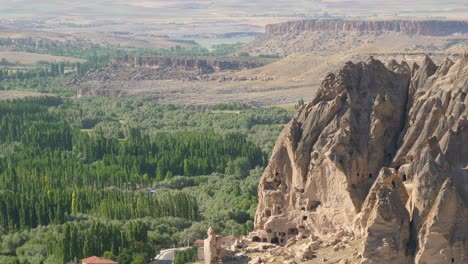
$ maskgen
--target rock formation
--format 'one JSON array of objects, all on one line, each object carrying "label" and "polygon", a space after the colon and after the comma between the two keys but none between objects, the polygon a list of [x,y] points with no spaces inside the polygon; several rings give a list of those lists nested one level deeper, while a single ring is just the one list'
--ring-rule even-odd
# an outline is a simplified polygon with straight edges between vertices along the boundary
[{"label": "rock formation", "polygon": [[266,26],[266,34],[284,34],[293,32],[298,33],[305,31],[356,31],[360,32],[379,31],[388,31],[401,32],[405,34],[416,35],[414,34],[421,35],[442,36],[451,35],[455,33],[468,33],[468,21],[453,21],[431,20],[378,20],[372,21],[333,19],[313,19],[311,20],[293,21],[276,24],[271,24]]},{"label": "rock formation", "polygon": [[312,19],[310,20],[300,20],[267,25],[265,29],[265,34],[258,37],[252,42],[242,48],[242,51],[254,55],[268,54],[287,55],[308,52],[316,53],[320,55],[325,54],[333,55],[339,52],[344,54],[353,53],[362,53],[363,51],[384,52],[390,51],[403,53],[412,52],[450,51],[451,54],[458,53],[466,48],[468,44],[468,21],[442,20],[372,20],[342,19]]},{"label": "rock formation", "polygon": [[[112,59],[108,66],[98,69],[92,69],[83,75],[74,77],[67,85],[77,90],[76,97],[93,96],[126,97],[135,96],[144,97],[153,100],[162,100],[187,98],[186,103],[205,101],[210,105],[219,103],[224,97],[217,92],[207,90],[207,88],[217,88],[221,82],[230,81],[241,82],[254,79],[245,77],[237,77],[236,73],[261,66],[272,60],[255,58],[213,57],[186,57],[170,56],[138,57],[127,56]],[[210,93],[216,95],[216,100],[208,98]],[[239,102],[238,96],[228,100]],[[230,95],[234,89],[226,89]],[[174,102],[165,101],[165,103],[174,104]],[[226,88],[226,84],[219,89]]]},{"label": "rock formation", "polygon": [[273,151],[272,156],[259,184],[259,203],[255,220],[255,230],[250,234],[251,240],[285,245],[291,240],[349,233],[362,240],[359,256],[355,256],[354,263],[468,263],[468,257],[468,122],[468,52],[456,62],[449,60],[437,67],[428,56],[421,65],[391,62],[386,65],[372,58],[356,64],[348,62],[338,74],[330,74],[324,79],[315,99],[298,110],[293,119],[283,130]]},{"label": "rock formation", "polygon": [[264,65],[257,60],[242,58],[211,58],[189,57],[179,57],[175,56],[171,57],[167,56],[139,57],[123,56],[125,57],[113,58],[111,62],[112,65],[124,65],[134,67],[143,67],[165,69],[169,68],[174,69],[180,69],[188,71],[197,71],[199,75],[205,74],[209,74],[220,71],[231,70],[240,70],[256,68]]},{"label": "rock formation", "polygon": [[356,231],[361,231],[362,236],[367,236],[362,249],[363,263],[407,263],[407,248],[410,236],[410,219],[408,211],[405,208],[405,203],[408,198],[405,188],[402,183],[397,177],[395,170],[386,168],[383,168],[370,191],[363,206],[363,210],[357,215],[357,221],[362,225],[357,227]]},{"label": "rock formation", "polygon": [[[218,236],[211,227],[207,230],[208,238],[204,240],[204,258],[205,264],[222,263],[225,258],[233,255],[233,251],[231,251],[231,248],[223,244],[222,237]],[[241,249],[244,245],[241,245]],[[236,245],[239,246],[239,244]],[[238,242],[241,243],[243,242]]]},{"label": "rock formation", "polygon": [[421,246],[416,256],[416,263],[456,263],[466,262],[467,249],[465,244],[467,224],[466,213],[459,195],[458,195],[451,179],[449,178],[444,183],[428,216],[426,221],[420,230],[418,238]]},{"label": "rock formation", "polygon": [[206,264],[217,263],[222,260],[220,257],[220,252],[221,248],[219,238],[211,227],[207,230],[208,237],[204,242],[204,259]]}]

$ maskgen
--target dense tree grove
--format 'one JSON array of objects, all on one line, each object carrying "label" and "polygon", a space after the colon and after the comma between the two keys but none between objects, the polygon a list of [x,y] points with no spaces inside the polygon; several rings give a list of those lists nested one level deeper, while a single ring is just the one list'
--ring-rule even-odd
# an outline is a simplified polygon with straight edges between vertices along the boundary
[{"label": "dense tree grove", "polygon": [[128,136],[131,127],[137,124],[139,129],[146,134],[155,136],[164,132],[173,133],[179,131],[199,131],[203,133],[208,130],[213,130],[217,133],[225,133],[242,134],[250,141],[261,147],[266,153],[270,152],[283,125],[291,119],[291,112],[284,109],[268,107],[255,108],[240,104],[227,105],[223,104],[204,109],[179,108],[171,105],[163,105],[139,98],[116,98],[94,97],[75,100],[54,109],[59,113],[63,115],[68,122],[85,129],[99,130],[106,136],[114,138],[124,138]]},{"label": "dense tree grove", "polygon": [[120,263],[126,262],[133,257],[128,256],[130,250],[144,255],[144,259],[148,259],[148,255],[152,253],[151,246],[147,243],[148,239],[147,235],[148,227],[145,223],[139,221],[135,222],[130,222],[123,228],[119,225],[104,223],[97,221],[91,224],[83,223],[67,223],[63,225],[63,233],[59,240],[50,240],[47,246],[49,253],[62,263],[65,263],[74,258],[81,259],[95,255],[102,255],[106,253],[111,256],[116,256],[122,260]]},{"label": "dense tree grove", "polygon": [[0,103],[0,111],[2,118],[0,125],[0,141],[15,147],[15,151],[10,152],[7,159],[1,159],[0,162],[5,169],[3,173],[11,176],[2,178],[4,186],[11,190],[16,190],[21,188],[45,185],[53,189],[64,186],[104,188],[110,186],[125,187],[129,184],[148,183],[155,179],[162,181],[166,176],[177,175],[193,176],[209,174],[213,172],[223,172],[228,162],[239,157],[246,157],[253,166],[262,165],[266,158],[260,149],[239,134],[220,135],[211,131],[199,132],[192,131],[160,134],[154,137],[144,135],[137,129],[131,128],[125,141],[105,137],[102,133],[88,134],[73,129],[56,114],[48,112],[46,106],[18,103]]},{"label": "dense tree grove", "polygon": [[197,249],[196,247],[192,247],[192,248],[181,251],[177,251],[175,254],[175,258],[174,259],[173,264],[184,264],[194,262],[197,260]]},{"label": "dense tree grove", "polygon": [[[0,90],[22,90],[62,96],[33,98],[0,102],[0,264],[58,264],[95,255],[115,260],[122,264],[148,263],[161,249],[184,245],[188,242],[206,238],[206,231],[211,225],[219,234],[241,236],[252,230],[255,211],[258,180],[277,136],[291,116],[291,112],[278,108],[257,108],[242,104],[224,104],[202,109],[187,109],[136,98],[92,98],[70,99],[76,92],[65,85],[75,76],[108,65],[112,57],[128,55],[139,56],[229,56],[241,47],[241,43],[216,45],[209,49],[196,45],[189,47],[178,46],[166,49],[153,50],[96,45],[84,42],[62,43],[51,40],[30,38],[19,40],[2,39],[0,43],[3,49],[77,58],[82,62],[39,61],[34,66],[4,60],[0,61]],[[196,259],[196,249],[191,249],[177,254],[175,263],[184,263]]]},{"label": "dense tree grove", "polygon": [[0,69],[0,82],[5,81],[31,81],[41,79],[45,79],[64,76],[71,76],[84,74],[89,70],[93,68],[99,68],[108,65],[110,58],[108,54],[103,57],[91,57],[87,62],[74,62],[76,63],[64,62],[57,63],[51,62],[46,62],[35,65],[35,67],[25,66],[21,67],[22,65],[14,67],[8,67],[4,69]]},{"label": "dense tree grove", "polygon": [[129,55],[140,56],[154,56],[158,55],[169,56],[227,56],[232,54],[244,45],[243,43],[225,44],[212,45],[211,49],[206,48],[196,44],[195,42],[191,42],[192,46],[182,46],[178,45],[169,48],[155,49],[149,49],[125,47],[126,48],[108,45],[105,46],[101,45],[85,43],[68,43],[56,42],[49,40],[43,39],[39,41],[32,39],[13,40],[9,39],[0,39],[0,47],[7,49],[11,49],[14,51],[24,51],[32,53],[50,54],[50,55],[71,57],[85,59],[92,64],[99,66],[109,61],[109,57]]},{"label": "dense tree grove", "polygon": [[198,216],[198,209],[196,200],[191,196],[179,192],[153,196],[146,193],[138,193],[114,191],[64,191],[60,190],[54,191],[49,191],[45,192],[32,192],[20,194],[8,191],[3,191],[0,195],[0,209],[3,213],[0,217],[0,224],[4,229],[12,231],[28,228],[33,228],[42,225],[47,225],[52,223],[59,224],[63,223],[78,213],[85,213],[103,218],[120,220],[141,218],[146,216],[155,217],[173,216],[191,220],[196,220]]},{"label": "dense tree grove", "polygon": [[[257,132],[258,127],[277,127],[276,122],[282,123],[284,113],[276,110],[270,111],[242,106],[239,113],[226,113],[215,110],[186,110],[191,116],[183,120],[188,124],[177,124],[174,118],[187,113],[172,106],[159,106],[151,102],[129,99],[112,100],[97,98],[83,101],[46,97],[0,102],[0,213],[0,263],[65,263],[74,258],[81,259],[92,255],[107,256],[122,263],[145,263],[156,254],[156,250],[204,238],[208,226],[212,226],[221,234],[244,235],[252,228],[256,201],[256,185],[267,155],[260,147],[249,140],[249,134]],[[110,119],[122,124],[116,134]],[[182,259],[193,259],[193,255],[182,253]],[[270,134],[279,133],[274,128]],[[151,125],[151,120],[159,120]]]},{"label": "dense tree grove", "polygon": [[12,79],[0,81],[0,90],[15,91],[19,91],[36,92],[44,94],[56,95],[66,97],[71,97],[75,95],[75,90],[70,88],[66,87],[66,83],[69,82],[69,76],[59,76],[53,78],[45,77],[47,78],[38,77],[30,79],[25,79],[21,80],[17,79]]}]

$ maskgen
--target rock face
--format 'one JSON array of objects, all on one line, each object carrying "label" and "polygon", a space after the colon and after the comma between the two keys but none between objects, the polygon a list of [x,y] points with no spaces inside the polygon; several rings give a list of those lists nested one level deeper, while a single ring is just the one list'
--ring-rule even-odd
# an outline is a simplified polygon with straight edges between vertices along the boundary
[{"label": "rock face", "polygon": [[[222,237],[218,236],[211,227],[207,230],[208,238],[204,240],[204,258],[205,264],[219,263],[223,262],[225,258],[229,256],[232,257],[234,251],[232,251],[230,247],[225,245],[223,242]],[[239,244],[235,245],[239,247]],[[245,245],[241,245],[241,249],[242,247]]]},{"label": "rock face", "polygon": [[365,50],[374,52],[389,51],[400,53],[425,53],[433,51],[449,51],[451,55],[461,53],[468,45],[468,21],[426,20],[363,20],[329,19],[314,19],[287,22],[267,25],[265,30],[266,34],[258,37],[241,50],[252,55],[275,54],[283,56],[300,53],[311,53],[335,55],[337,53],[360,53]]},{"label": "rock face", "polygon": [[355,231],[361,231],[361,235],[367,236],[362,249],[363,263],[407,263],[407,248],[410,236],[410,219],[409,214],[405,207],[405,203],[408,198],[405,188],[401,181],[397,177],[396,170],[385,168],[381,171],[370,191],[363,206],[363,209],[357,217],[357,222],[361,225],[356,227]]},{"label": "rock face", "polygon": [[[127,56],[118,58],[113,58],[109,66],[98,69],[93,69],[81,76],[74,77],[67,85],[77,90],[76,97],[93,96],[125,97],[138,96],[156,100],[179,99],[179,97],[187,97],[186,102],[196,102],[201,100],[193,98],[199,96],[203,99],[207,97],[207,86],[212,87],[220,86],[220,82],[227,80],[240,82],[250,80],[246,77],[237,79],[236,72],[259,67],[272,60],[254,58],[216,57],[209,58],[195,57],[160,56],[152,57],[135,57]],[[204,100],[212,104],[216,101],[208,98]],[[229,94],[232,94],[232,89],[229,89]],[[167,101],[165,103],[175,104]],[[219,104],[219,94],[217,100]],[[219,93],[214,91],[210,93]]]},{"label": "rock face", "polygon": [[420,35],[443,36],[450,35],[456,33],[468,33],[468,22],[464,21],[452,21],[430,20],[397,20],[365,21],[353,20],[331,19],[313,19],[311,20],[294,21],[276,24],[271,24],[266,26],[266,34],[274,34],[272,35],[291,33],[293,32],[298,33],[305,31],[357,31],[361,32],[378,31],[389,31],[400,32],[412,35]]},{"label": "rock face", "polygon": [[252,240],[286,245],[288,240],[319,236],[329,236],[347,232],[364,241],[361,247],[359,260],[356,256],[355,263],[467,263],[468,259],[468,170],[468,97],[468,53],[456,62],[448,60],[438,67],[427,57],[421,65],[391,62],[386,65],[372,58],[360,63],[347,63],[338,75],[330,74],[325,78],[315,99],[298,110],[293,119],[285,128],[279,138],[259,185],[259,203],[255,220],[255,229],[250,236]]},{"label": "rock face", "polygon": [[221,245],[219,237],[216,234],[212,228],[209,228],[207,232],[208,236],[208,237],[204,242],[204,256],[205,264],[217,263],[221,261],[222,257],[220,253],[221,249]]},{"label": "rock face", "polygon": [[464,239],[466,239],[467,220],[462,201],[458,195],[451,179],[447,179],[441,189],[433,207],[430,212],[426,221],[420,231],[419,236],[421,247],[416,256],[416,263],[456,263],[466,262],[466,245]]},{"label": "rock face", "polygon": [[124,57],[116,58],[112,59],[111,64],[116,65],[123,65],[135,67],[144,67],[165,69],[169,68],[176,69],[180,69],[190,71],[196,71],[200,74],[209,74],[220,71],[231,70],[240,70],[256,68],[264,65],[260,61],[238,58],[234,59],[226,58],[210,58],[188,57],[170,57],[166,56],[144,57],[136,57],[126,56]]}]

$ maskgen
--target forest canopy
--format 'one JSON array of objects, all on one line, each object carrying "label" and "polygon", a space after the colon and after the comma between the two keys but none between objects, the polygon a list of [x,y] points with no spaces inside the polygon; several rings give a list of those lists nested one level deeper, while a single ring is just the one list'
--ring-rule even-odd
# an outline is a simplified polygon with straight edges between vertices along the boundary
[{"label": "forest canopy", "polygon": [[[80,259],[93,255],[106,256],[127,264],[135,260],[148,261],[160,249],[204,238],[209,225],[222,234],[243,235],[252,229],[256,203],[256,186],[274,139],[289,116],[289,112],[274,108],[266,109],[237,106],[237,113],[219,111],[230,106],[222,106],[211,109],[183,110],[173,106],[165,106],[139,99],[116,99],[96,98],[73,100],[54,97],[41,97],[0,102],[0,210],[5,213],[0,215],[0,263],[65,263],[74,258]],[[181,259],[192,258],[192,252],[179,255]],[[263,140],[251,141],[262,134]]]}]

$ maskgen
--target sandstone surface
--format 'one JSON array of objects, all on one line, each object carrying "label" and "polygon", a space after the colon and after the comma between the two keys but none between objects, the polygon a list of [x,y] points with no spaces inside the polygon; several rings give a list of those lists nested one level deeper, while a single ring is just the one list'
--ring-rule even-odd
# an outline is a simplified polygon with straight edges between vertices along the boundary
[{"label": "sandstone surface", "polygon": [[424,20],[377,20],[337,19],[313,19],[293,21],[267,25],[264,33],[242,50],[251,54],[268,54],[287,55],[306,52],[323,52],[331,54],[357,49],[364,50],[372,49],[392,51],[418,52],[429,52],[450,50],[455,51],[468,45],[468,21]]},{"label": "sandstone surface", "polygon": [[330,74],[324,79],[315,99],[298,110],[279,138],[259,185],[259,203],[255,220],[255,230],[250,235],[250,239],[286,246],[291,241],[298,241],[315,237],[338,237],[333,249],[340,250],[340,237],[349,233],[355,240],[362,240],[358,254],[348,261],[355,263],[468,263],[468,224],[467,220],[468,210],[468,108],[468,52],[457,61],[447,60],[438,66],[427,56],[421,65],[392,61],[386,65],[372,58],[360,63],[348,62],[338,74]]},{"label": "sandstone surface", "polygon": [[221,237],[217,235],[211,227],[210,227],[207,232],[208,238],[204,240],[204,260],[205,264],[209,264],[222,262],[222,261],[225,256],[223,253],[226,250],[222,248]]},{"label": "sandstone surface", "polygon": [[439,36],[450,35],[456,33],[468,33],[468,21],[454,21],[432,20],[356,20],[334,19],[313,19],[309,20],[293,21],[275,24],[266,25],[266,34],[282,34],[294,32],[311,31],[357,31],[361,32],[376,31],[388,31],[401,32],[407,34],[413,34]]},{"label": "sandstone surface", "polygon": [[209,74],[220,71],[233,70],[235,71],[256,68],[265,65],[258,60],[243,58],[213,58],[193,57],[163,56],[141,57],[124,56],[124,57],[113,58],[110,65],[125,65],[133,67],[144,67],[162,69],[168,68],[175,69],[180,69],[188,71],[195,71],[198,75]]}]

